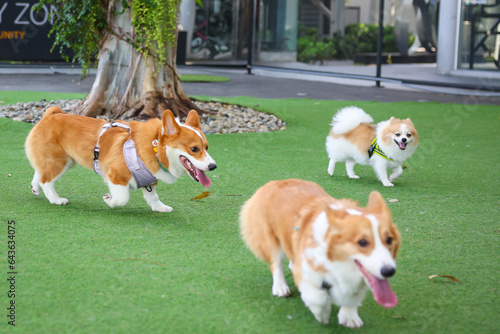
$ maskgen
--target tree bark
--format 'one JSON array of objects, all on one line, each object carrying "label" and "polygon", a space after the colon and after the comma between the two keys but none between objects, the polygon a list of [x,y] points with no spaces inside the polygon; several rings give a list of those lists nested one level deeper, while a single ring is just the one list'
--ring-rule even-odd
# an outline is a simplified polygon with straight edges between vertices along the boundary
[{"label": "tree bark", "polygon": [[[90,92],[84,100],[77,107],[80,114],[91,117],[106,115],[115,119],[128,119],[132,118],[145,119],[161,116],[166,109],[170,109],[177,116],[182,118],[191,110],[201,111],[186,95],[177,74],[176,62],[176,47],[167,47],[167,64],[162,64],[152,56],[146,56],[136,50],[128,41],[135,40],[134,32],[131,23],[131,13],[127,9],[123,15],[114,15],[121,8],[115,8],[115,1],[111,1],[108,11],[108,24],[110,31],[106,35],[98,56],[98,63],[96,77]],[[117,0],[116,7],[122,6]]]}]

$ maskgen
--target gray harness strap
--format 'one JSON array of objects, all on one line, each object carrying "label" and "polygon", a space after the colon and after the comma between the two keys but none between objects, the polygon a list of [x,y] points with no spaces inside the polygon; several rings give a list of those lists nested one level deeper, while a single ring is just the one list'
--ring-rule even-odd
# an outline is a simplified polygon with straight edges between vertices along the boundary
[{"label": "gray harness strap", "polygon": [[[157,181],[157,180],[146,167],[138,155],[136,150],[134,141],[130,138],[124,145],[123,150],[124,156],[127,166],[137,183],[137,188],[145,187],[150,185]],[[99,141],[102,135],[109,129],[113,127],[120,127],[129,131],[131,131],[130,127],[124,124],[117,122],[113,122],[111,123],[106,123],[102,128],[98,138],[96,146],[94,150],[94,171],[102,177],[103,173],[99,161],[100,145]]]},{"label": "gray harness strap", "polygon": [[145,187],[150,185],[156,182],[157,178],[153,176],[151,172],[147,169],[143,162],[138,155],[137,152],[134,141],[131,139],[125,143],[123,148],[124,156],[127,166],[137,183],[137,188]]},{"label": "gray harness strap", "polygon": [[130,134],[130,127],[124,124],[117,122],[110,122],[112,123],[108,123],[104,124],[98,137],[98,139],[96,145],[94,149],[94,164],[93,162],[94,170],[95,172],[102,177],[103,175],[98,158],[99,158],[100,150],[100,139],[101,137],[109,128],[114,127],[120,127],[129,131]]}]

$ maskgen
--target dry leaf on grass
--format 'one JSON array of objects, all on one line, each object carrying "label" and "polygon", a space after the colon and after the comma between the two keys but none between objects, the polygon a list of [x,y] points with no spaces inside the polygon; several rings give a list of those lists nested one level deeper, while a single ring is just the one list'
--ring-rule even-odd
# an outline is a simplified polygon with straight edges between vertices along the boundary
[{"label": "dry leaf on grass", "polygon": [[389,199],[388,202],[391,203],[395,203],[400,201],[397,199]]},{"label": "dry leaf on grass", "polygon": [[462,283],[462,282],[455,277],[454,276],[444,275],[432,275],[428,277],[430,278],[428,279],[433,279],[437,277],[446,278],[447,278],[455,282]]},{"label": "dry leaf on grass", "polygon": [[197,196],[191,199],[192,200],[198,200],[208,197],[210,193],[209,191],[204,191],[206,192],[203,192]]}]

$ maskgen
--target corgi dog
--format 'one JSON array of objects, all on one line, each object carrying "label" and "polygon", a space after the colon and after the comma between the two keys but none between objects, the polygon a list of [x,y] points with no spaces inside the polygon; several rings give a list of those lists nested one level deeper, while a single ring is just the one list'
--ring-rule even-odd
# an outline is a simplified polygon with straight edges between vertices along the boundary
[{"label": "corgi dog", "polygon": [[[371,164],[378,178],[384,186],[394,186],[393,181],[403,173],[402,162],[408,159],[414,152],[418,144],[418,134],[410,118],[403,120],[394,117],[374,125],[372,117],[359,108],[352,106],[341,109],[333,118],[331,131],[326,139],[326,149],[329,157],[328,174],[333,176],[336,162],[345,162],[348,176],[355,179],[360,177],[354,173],[354,165],[359,164],[364,165]],[[387,169],[392,169],[392,174],[388,176]]]},{"label": "corgi dog", "polygon": [[[129,191],[141,187],[144,198],[154,212],[173,212],[172,207],[162,204],[156,192],[157,180],[172,184],[186,173],[194,180],[206,187],[210,186],[211,182],[204,172],[216,169],[216,163],[208,153],[208,142],[200,127],[200,120],[195,110],[190,111],[184,124],[178,123],[169,109],[164,112],[162,119],[151,119],[145,122],[134,121],[109,123],[104,120],[63,113],[60,107],[55,106],[47,109],[42,119],[30,132],[25,143],[26,154],[35,171],[31,186],[33,194],[38,196],[41,188],[51,204],[64,205],[68,203],[68,199],[60,197],[55,189],[55,183],[70,168],[77,163],[100,174],[109,187],[109,193],[103,196],[105,203],[112,207],[125,206],[129,200]],[[131,158],[127,158],[125,146],[132,149]]]},{"label": "corgi dog", "polygon": [[387,279],[395,274],[396,268],[395,260],[400,246],[400,235],[391,218],[391,214],[382,196],[376,190],[370,194],[368,205],[363,208],[356,202],[348,199],[336,200],[315,183],[297,179],[290,179],[282,181],[271,181],[260,188],[243,206],[240,213],[240,228],[243,239],[250,250],[260,259],[269,263],[273,281],[271,294],[281,297],[287,297],[292,293],[285,279],[283,264],[285,258],[289,259],[289,267],[304,303],[318,321],[325,324],[329,323],[332,303],[340,306],[338,317],[339,324],[351,328],[361,327],[363,323],[358,314],[358,310],[368,290],[372,291],[375,301],[384,307],[391,308],[397,306],[397,298],[391,289]]}]

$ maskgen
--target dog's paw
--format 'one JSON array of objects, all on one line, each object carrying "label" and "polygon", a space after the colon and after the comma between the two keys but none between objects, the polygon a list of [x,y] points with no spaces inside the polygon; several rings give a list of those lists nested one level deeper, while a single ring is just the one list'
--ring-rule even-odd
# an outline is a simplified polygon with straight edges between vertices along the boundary
[{"label": "dog's paw", "polygon": [[331,312],[331,306],[316,305],[314,306],[310,306],[309,308],[312,313],[317,321],[323,324],[329,324]]},{"label": "dog's paw", "polygon": [[31,190],[33,194],[33,195],[38,196],[40,195],[40,193],[39,189],[35,189],[32,185],[31,187]]},{"label": "dog's paw", "polygon": [[103,196],[103,199],[106,204],[111,207],[114,207],[115,205],[114,206],[112,202],[112,198],[111,194],[108,193]]},{"label": "dog's paw", "polygon": [[341,307],[339,312],[338,314],[338,318],[339,324],[349,328],[358,328],[363,326],[363,322],[359,316],[357,312],[357,308],[345,307]]},{"label": "dog's paw", "polygon": [[393,175],[395,174],[389,176],[389,180],[390,182],[394,182],[399,176],[400,175]]},{"label": "dog's paw", "polygon": [[316,320],[321,323],[324,324],[329,324],[330,316],[331,315],[321,317],[314,315]]},{"label": "dog's paw", "polygon": [[382,182],[384,186],[389,187],[394,187],[394,184],[389,181],[384,181],[386,182]]},{"label": "dog's paw", "polygon": [[272,292],[274,296],[283,297],[287,297],[291,295],[291,293],[290,289],[287,284],[273,284],[272,291]]},{"label": "dog's paw", "polygon": [[360,177],[358,175],[354,174],[350,175],[349,174],[349,178],[354,179],[359,179]]},{"label": "dog's paw", "polygon": [[164,204],[160,202],[159,204],[152,205],[151,207],[152,211],[159,212],[173,212],[173,208]]},{"label": "dog's paw", "polygon": [[50,203],[57,205],[64,205],[68,204],[69,200],[65,198],[58,198],[54,200]]}]

